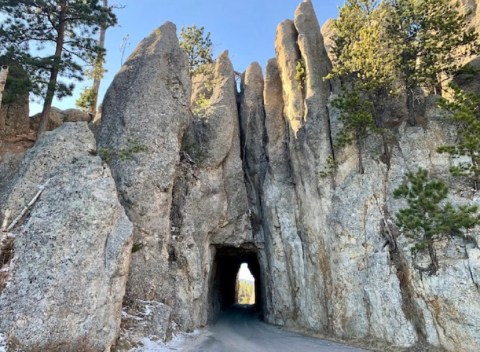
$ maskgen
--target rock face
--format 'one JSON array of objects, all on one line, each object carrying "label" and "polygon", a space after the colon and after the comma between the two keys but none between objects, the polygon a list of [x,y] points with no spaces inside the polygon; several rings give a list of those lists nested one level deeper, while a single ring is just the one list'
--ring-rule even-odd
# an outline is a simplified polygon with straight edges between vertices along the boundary
[{"label": "rock face", "polygon": [[[435,244],[441,268],[432,276],[417,270],[428,262],[424,255],[411,253],[412,242],[395,229],[395,213],[405,204],[393,198],[393,191],[405,181],[405,172],[423,168],[450,183],[453,203],[480,203],[480,195],[449,175],[450,158],[435,151],[457,138],[455,131],[442,123],[433,97],[426,98],[425,127],[406,127],[404,107],[385,109],[385,119],[391,122],[392,141],[385,152],[384,141],[372,136],[365,141],[362,156],[365,172],[359,173],[358,151],[354,145],[340,149],[334,147],[340,125],[339,114],[330,103],[337,93],[337,83],[322,80],[332,67],[311,1],[301,2],[292,21],[286,20],[277,27],[276,56],[267,63],[264,76],[260,64],[254,63],[243,73],[239,93],[227,51],[219,56],[211,73],[190,79],[184,53],[180,50],[174,24],[164,24],[141,43],[115,78],[105,97],[101,122],[97,132],[98,152],[111,168],[119,199],[133,225],[133,247],[125,298],[122,293],[129,260],[129,224],[116,201],[112,181],[100,160],[87,152],[95,145],[85,123],[78,125],[67,124],[47,136],[25,159],[15,188],[8,182],[8,195],[0,198],[15,214],[34,195],[36,186],[52,178],[15,242],[15,258],[8,263],[8,283],[0,298],[0,333],[9,334],[23,345],[76,340],[85,335],[97,349],[109,348],[118,331],[120,304],[124,302],[122,335],[117,345],[129,349],[144,336],[167,341],[175,330],[189,331],[215,320],[221,310],[235,302],[235,279],[241,263],[247,263],[255,279],[256,308],[266,321],[289,328],[346,339],[380,340],[398,346],[472,352],[480,350],[480,303],[478,299],[480,278],[480,230],[471,231],[466,239],[452,238]],[[81,282],[82,292],[71,290],[73,280]],[[304,78],[296,76],[299,64],[305,68]],[[81,272],[75,271],[81,257],[84,261]],[[332,159],[339,167],[331,169]],[[44,312],[50,319],[40,320]],[[58,269],[49,272],[48,265]]]},{"label": "rock face", "polygon": [[190,81],[184,55],[179,46],[175,26],[171,23],[166,23],[141,42],[115,78],[106,95],[103,105],[102,121],[97,137],[100,150],[107,154],[117,185],[120,198],[128,216],[134,225],[134,245],[137,250],[133,255],[126,298],[132,305],[147,301],[165,302],[178,288],[170,282],[169,254],[171,238],[171,229],[170,216],[172,204],[172,193],[183,133],[192,116],[189,110],[190,89]]},{"label": "rock face", "polygon": [[30,129],[29,124],[29,99],[28,93],[18,98],[15,102],[7,104],[3,104],[0,108],[0,137],[9,136],[13,136],[28,133]]},{"label": "rock face", "polygon": [[92,154],[95,149],[95,141],[86,123],[75,124],[66,124],[54,132],[48,134],[29,151],[24,159],[15,185],[1,207],[3,212],[7,209],[16,216],[37,192],[39,185],[45,185],[45,189],[33,207],[23,225],[14,228],[14,255],[8,263],[3,263],[2,271],[8,270],[7,285],[0,294],[0,330],[10,343],[14,351],[35,348],[42,350],[69,350],[82,346],[97,351],[108,351],[114,342],[119,330],[122,298],[124,294],[130,260],[132,227],[117,199],[115,185],[109,171],[99,157]]},{"label": "rock face", "polygon": [[[260,188],[265,240],[265,256],[268,262],[266,316],[267,321],[286,326],[347,338],[377,338],[399,346],[407,346],[429,344],[450,350],[475,351],[480,347],[479,322],[475,318],[480,306],[474,298],[478,293],[478,230],[472,234],[477,240],[470,244],[456,239],[438,245],[438,252],[443,253],[441,269],[436,276],[424,276],[414,267],[425,258],[412,258],[409,242],[400,236],[398,251],[385,249],[381,223],[385,219],[390,222],[401,204],[392,198],[393,190],[402,183],[406,172],[421,167],[449,180],[449,159],[435,150],[455,137],[445,133],[435,118],[434,110],[427,110],[431,122],[426,129],[402,127],[395,132],[398,143],[392,147],[392,156],[389,164],[380,156],[381,140],[370,139],[364,156],[365,174],[359,174],[355,148],[334,151],[339,165],[337,172],[327,177],[321,177],[323,171],[328,170],[327,157],[332,154],[332,143],[338,130],[337,111],[327,111],[331,89],[321,78],[329,71],[329,62],[310,1],[304,1],[297,10],[294,22],[286,21],[278,27],[276,44],[277,58],[268,62],[264,95],[267,142],[265,147],[268,163],[264,184]],[[307,70],[303,90],[299,90],[294,79],[295,63],[301,57]],[[464,192],[463,202],[479,202],[478,194]],[[461,297],[467,297],[469,305],[463,305]]]},{"label": "rock face", "polygon": [[[168,339],[174,329],[189,331],[214,319],[222,308],[233,302],[234,278],[241,262],[247,262],[256,280],[257,307],[266,321],[290,328],[348,339],[379,339],[402,347],[431,345],[454,351],[477,351],[480,347],[478,290],[479,232],[470,233],[474,241],[450,240],[437,245],[441,267],[436,275],[426,276],[415,268],[426,260],[410,253],[411,243],[402,236],[396,238],[397,246],[386,246],[385,224],[394,224],[394,215],[402,204],[393,198],[393,190],[402,183],[406,172],[421,167],[451,181],[448,171],[450,159],[435,152],[439,146],[455,138],[455,134],[442,126],[435,108],[426,108],[427,128],[407,127],[399,122],[393,133],[397,141],[389,146],[390,162],[382,154],[383,141],[372,138],[366,141],[362,157],[366,173],[360,174],[356,147],[337,150],[332,146],[339,129],[338,112],[328,104],[336,91],[335,84],[321,79],[332,69],[311,1],[306,0],[297,8],[294,21],[282,22],[277,29],[276,58],[268,61],[264,79],[260,65],[253,63],[242,76],[241,91],[235,92],[234,72],[226,52],[218,57],[213,74],[195,78],[191,100],[194,116],[189,112],[190,84],[172,24],[166,24],[143,42],[117,77],[105,99],[99,143],[109,156],[122,201],[135,227],[135,248],[125,303],[130,329],[125,335],[147,334],[159,339]],[[460,191],[460,185],[452,181],[453,202],[480,202],[478,194]],[[128,158],[121,158],[135,137],[149,147]],[[306,74],[302,81],[295,78],[298,61],[304,66]],[[339,163],[337,171],[329,169],[332,157]]]},{"label": "rock face", "polygon": [[[210,305],[213,258],[216,252],[215,245],[240,245],[251,238],[248,205],[240,156],[239,130],[234,71],[227,53],[220,55],[214,69],[213,78],[215,85],[204,116],[193,119],[190,109],[191,84],[184,54],[180,49],[173,24],[167,22],[140,44],[115,79],[104,100],[101,126],[98,135],[99,147],[111,155],[110,163],[126,213],[134,224],[134,249],[126,298],[129,316],[141,316],[148,305],[162,308],[152,310],[149,319],[137,324],[131,318],[133,326],[124,335],[135,335],[135,331],[155,331],[157,321],[167,322],[160,333],[151,333],[153,338],[167,339],[174,329],[191,330],[206,323],[218,309],[219,304]],[[122,160],[120,151],[128,149],[132,140],[137,140],[149,147]]]}]

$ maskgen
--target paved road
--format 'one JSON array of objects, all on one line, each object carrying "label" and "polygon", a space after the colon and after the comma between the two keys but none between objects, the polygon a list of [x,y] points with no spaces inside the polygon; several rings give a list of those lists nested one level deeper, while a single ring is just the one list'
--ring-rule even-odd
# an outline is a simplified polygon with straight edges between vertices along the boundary
[{"label": "paved road", "polygon": [[178,351],[189,352],[277,352],[350,352],[356,352],[367,351],[361,349],[343,345],[328,341],[307,337],[294,333],[285,331],[273,326],[261,322],[249,308],[238,306],[223,314],[216,324],[206,330],[206,332],[197,337],[194,341],[188,341],[187,346],[182,346]]}]

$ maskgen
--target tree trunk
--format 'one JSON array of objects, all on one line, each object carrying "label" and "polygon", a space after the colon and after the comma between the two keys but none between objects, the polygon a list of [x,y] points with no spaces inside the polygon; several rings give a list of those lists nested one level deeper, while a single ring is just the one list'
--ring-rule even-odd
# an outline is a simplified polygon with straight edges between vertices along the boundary
[{"label": "tree trunk", "polygon": [[3,94],[5,87],[7,79],[8,73],[8,66],[5,65],[1,67],[0,72],[0,108],[2,104]]},{"label": "tree trunk", "polygon": [[407,87],[407,101],[408,117],[408,121],[411,126],[415,126],[416,124],[415,114],[414,107],[414,92],[413,88],[409,87]]},{"label": "tree trunk", "polygon": [[[93,89],[93,95],[91,104],[90,108],[90,112],[93,116],[95,118],[97,107],[99,90],[102,76],[103,76],[103,72],[101,74],[95,70],[94,78]],[[100,31],[99,42],[99,47],[103,49],[105,48],[105,39],[107,27],[102,27]],[[104,56],[97,58],[94,70],[101,68],[100,72],[103,71]],[[103,0],[103,5],[106,9],[108,6],[108,0]]]},{"label": "tree trunk", "polygon": [[437,271],[439,267],[438,261],[435,250],[433,247],[433,244],[430,242],[428,242],[428,250],[431,261],[432,274],[435,274]]},{"label": "tree trunk", "polygon": [[37,138],[38,140],[46,130],[47,125],[55,92],[57,84],[59,69],[61,62],[61,58],[63,50],[64,41],[66,25],[65,16],[66,18],[66,2],[62,2],[60,6],[59,21],[57,32],[56,51],[55,49],[54,59],[52,67],[50,71],[50,76],[46,96],[43,107],[39,128],[37,134]]},{"label": "tree trunk", "polygon": [[359,168],[359,172],[360,174],[364,174],[365,170],[364,169],[362,151],[363,153],[363,148],[362,137],[359,136],[361,135],[357,135],[357,142],[358,156]]}]

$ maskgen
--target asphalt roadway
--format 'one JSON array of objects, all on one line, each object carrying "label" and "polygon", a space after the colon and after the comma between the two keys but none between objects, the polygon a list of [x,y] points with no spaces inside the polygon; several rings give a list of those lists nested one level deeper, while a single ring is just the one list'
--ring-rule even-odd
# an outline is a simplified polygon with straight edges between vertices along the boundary
[{"label": "asphalt roadway", "polygon": [[267,324],[259,320],[257,316],[251,309],[246,306],[241,306],[237,305],[221,315],[216,323],[207,329],[194,340],[186,341],[186,345],[180,347],[177,351],[190,352],[296,352],[365,352],[366,350],[353,347],[325,340],[310,337],[306,337],[297,333],[289,332]]}]

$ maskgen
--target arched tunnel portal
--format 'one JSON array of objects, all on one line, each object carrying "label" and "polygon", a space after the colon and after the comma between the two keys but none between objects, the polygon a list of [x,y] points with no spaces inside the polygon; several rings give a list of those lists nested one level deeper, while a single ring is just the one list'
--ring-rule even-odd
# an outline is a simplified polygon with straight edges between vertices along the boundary
[{"label": "arched tunnel portal", "polygon": [[214,250],[215,252],[214,256],[210,282],[210,311],[209,320],[215,320],[219,313],[226,310],[236,303],[236,280],[241,264],[246,263],[255,280],[255,303],[253,307],[261,319],[265,311],[265,282],[262,268],[260,264],[259,255],[259,249],[252,245],[245,245],[240,247],[224,246],[215,246]]}]

